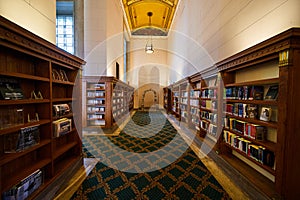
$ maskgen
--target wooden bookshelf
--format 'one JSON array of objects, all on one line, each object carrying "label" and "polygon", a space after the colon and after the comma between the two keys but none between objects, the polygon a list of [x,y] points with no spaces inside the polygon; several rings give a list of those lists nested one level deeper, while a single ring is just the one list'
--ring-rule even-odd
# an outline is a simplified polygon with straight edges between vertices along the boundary
[{"label": "wooden bookshelf", "polygon": [[219,125],[221,121],[219,112],[218,111],[220,107],[220,89],[219,87],[220,83],[219,76],[218,72],[215,67],[212,67],[200,72],[202,78],[201,81],[200,107],[200,137],[202,137],[204,142],[206,142],[213,149],[218,152],[219,150],[219,139],[221,130]]},{"label": "wooden bookshelf", "polygon": [[117,120],[121,119],[133,109],[133,98],[134,88],[123,82],[118,80],[114,77],[108,76],[86,76],[82,78],[83,88],[83,126],[86,127],[93,127],[112,128]]},{"label": "wooden bookshelf", "polygon": [[[299,130],[300,91],[298,87],[300,83],[300,28],[292,28],[252,47],[217,63],[212,67],[183,79],[169,86],[172,90],[172,98],[171,102],[173,114],[177,117],[181,117],[181,110],[182,98],[187,98],[181,93],[187,91],[185,86],[187,79],[190,85],[187,107],[187,119],[189,127],[198,131],[198,138],[218,151],[219,155],[257,187],[271,198],[296,199],[300,194],[298,184],[300,177],[300,171],[298,165],[300,163],[299,146],[300,137]],[[272,167],[272,162],[267,163],[244,151],[232,141],[225,141],[226,132],[234,135],[234,140],[242,144],[245,140],[249,141],[252,147],[258,147],[274,153],[275,161]],[[249,138],[241,128],[226,126],[227,119],[238,122],[239,126],[243,124],[265,127],[267,131],[266,137],[262,140],[255,138]],[[262,98],[245,98],[234,95],[228,98],[227,93],[229,88],[251,87],[254,86],[264,86]],[[238,104],[245,106],[257,107],[257,116],[253,117],[248,114],[239,113],[239,109],[228,109],[233,107],[238,108]],[[278,98],[269,100],[265,98],[268,88],[278,84]],[[261,111],[263,107],[271,108],[272,112],[270,121],[260,120]],[[217,135],[208,134],[208,126],[213,122],[209,116],[216,113],[216,119],[213,123],[217,128]],[[216,107],[206,106],[215,101]],[[201,91],[200,96],[195,95],[195,91]],[[215,91],[216,95],[208,95],[211,91]]]},{"label": "wooden bookshelf", "polygon": [[[81,124],[81,109],[77,114],[72,108],[68,114],[63,114],[58,117],[53,115],[53,105],[58,103],[63,104],[71,104],[76,107],[80,107],[81,103],[81,99],[73,98],[73,96],[79,96],[76,91],[81,91],[81,84],[78,80],[78,74],[85,62],[81,59],[58,48],[51,43],[39,37],[8,20],[0,16],[0,77],[7,80],[16,81],[21,89],[23,95],[21,99],[5,99],[0,100],[0,107],[1,111],[0,120],[0,185],[1,199],[3,193],[19,183],[22,180],[38,169],[42,171],[43,183],[29,198],[33,199],[40,195],[43,196],[43,192],[50,189],[58,190],[63,185],[64,181],[55,184],[56,180],[64,176],[65,173],[74,173],[82,164],[82,150],[80,137],[81,131],[81,127],[76,127],[74,122],[78,120],[76,116],[80,116],[78,123]],[[7,138],[19,135],[22,128],[36,125],[39,125],[39,143],[29,147],[22,151],[18,151],[14,153],[7,153],[4,146],[9,143]],[[72,130],[58,138],[54,136],[53,121],[66,117],[72,121]],[[42,94],[42,98],[36,99],[32,97],[32,91],[39,92]],[[59,78],[53,75],[53,71],[57,71],[63,73]],[[22,120],[17,124],[13,120],[16,116]],[[13,113],[15,109],[23,111],[16,115]],[[70,169],[70,164],[77,167]],[[75,93],[73,90],[76,87]]]},{"label": "wooden bookshelf", "polygon": [[199,134],[200,130],[200,105],[201,87],[201,74],[199,73],[197,73],[189,77],[190,87],[190,120],[189,127],[196,130]]},{"label": "wooden bookshelf", "polygon": [[[300,66],[300,29],[296,28],[292,28],[267,40],[228,58],[216,64],[217,68],[221,72],[224,83],[225,91],[221,93],[224,94],[225,107],[225,111],[228,112],[226,105],[231,104],[255,104],[258,108],[258,116],[253,119],[235,114],[221,113],[223,115],[246,123],[256,124],[267,128],[268,134],[264,141],[251,140],[251,144],[263,147],[274,153],[275,157],[274,167],[268,166],[250,157],[245,152],[235,148],[233,143],[229,143],[221,139],[221,156],[248,178],[255,185],[272,198],[295,199],[300,195],[300,191],[297,189],[300,176],[300,171],[296,164],[300,162],[299,148],[298,142],[300,138],[297,130],[299,130],[298,123],[300,119],[298,112],[293,112],[300,109],[298,102],[300,99],[300,95],[298,87],[300,83],[299,77],[300,73],[299,64]],[[264,86],[263,99],[254,100],[244,99],[233,95],[232,99],[228,99],[231,89],[225,90],[231,87],[243,87],[245,86]],[[274,100],[265,100],[266,88],[275,84],[279,85],[278,98]],[[272,107],[272,116],[277,116],[269,121],[263,121],[259,119],[261,107]],[[229,131],[241,138],[248,139],[242,134],[229,128],[223,130]],[[258,73],[264,69],[268,69],[270,74]],[[244,165],[250,167],[239,167],[240,163]]]},{"label": "wooden bookshelf", "polygon": [[170,87],[167,87],[163,88],[163,98],[164,96],[163,102],[163,106],[166,112],[166,113],[170,113],[172,109],[171,102],[172,104],[172,96]]}]

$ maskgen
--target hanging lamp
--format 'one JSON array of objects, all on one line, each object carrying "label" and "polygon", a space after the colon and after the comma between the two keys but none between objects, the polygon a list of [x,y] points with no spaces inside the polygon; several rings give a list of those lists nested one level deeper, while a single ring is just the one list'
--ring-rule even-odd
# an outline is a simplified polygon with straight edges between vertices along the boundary
[{"label": "hanging lamp", "polygon": [[148,12],[147,15],[149,18],[149,25],[150,29],[149,33],[150,35],[150,39],[148,39],[148,40],[145,47],[145,52],[149,54],[152,54],[154,51],[152,41],[151,26],[151,18],[153,14],[152,12]]}]

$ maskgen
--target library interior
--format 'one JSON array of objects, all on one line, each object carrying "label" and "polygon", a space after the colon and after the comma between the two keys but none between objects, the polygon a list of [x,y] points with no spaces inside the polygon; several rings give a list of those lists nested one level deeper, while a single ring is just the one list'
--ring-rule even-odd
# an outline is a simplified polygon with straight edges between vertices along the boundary
[{"label": "library interior", "polygon": [[300,0],[87,0],[16,0],[12,1],[0,0],[0,200],[51,199],[60,200],[143,199],[205,199],[222,200],[227,199],[292,200],[300,198],[299,182],[300,178],[300,129],[299,125],[300,115],[300,77]]}]

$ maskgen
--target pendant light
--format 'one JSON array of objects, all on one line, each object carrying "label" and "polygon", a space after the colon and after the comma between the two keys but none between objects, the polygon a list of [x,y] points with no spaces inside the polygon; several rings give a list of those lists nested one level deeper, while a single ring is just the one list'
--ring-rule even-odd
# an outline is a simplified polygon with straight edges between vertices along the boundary
[{"label": "pendant light", "polygon": [[[147,15],[149,18],[149,26],[150,30],[149,32],[150,36],[150,40],[149,38],[148,40],[145,47],[145,52],[149,54],[152,54],[154,51],[152,41],[152,36],[151,31],[152,33],[151,28],[151,18],[153,14],[152,12],[148,12]],[[150,41],[150,45],[149,43]]]}]

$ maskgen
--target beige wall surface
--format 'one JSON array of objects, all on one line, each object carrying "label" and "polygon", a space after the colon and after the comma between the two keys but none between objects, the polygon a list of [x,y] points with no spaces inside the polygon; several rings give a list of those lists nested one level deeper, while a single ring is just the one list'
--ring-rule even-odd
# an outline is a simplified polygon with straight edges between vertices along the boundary
[{"label": "beige wall surface", "polygon": [[0,14],[4,17],[14,22],[24,28],[47,40],[52,43],[56,45],[56,0],[0,0]]},{"label": "beige wall surface", "polygon": [[83,75],[101,75],[106,74],[106,64],[107,66],[106,57],[106,41],[105,43],[106,37],[106,0],[84,0],[84,60],[86,61],[86,65],[83,72]]},{"label": "beige wall surface", "polygon": [[[190,43],[194,43],[197,48],[192,48],[194,54],[178,52],[184,57],[189,57],[189,61],[200,71],[205,68],[210,67],[211,63],[216,63],[234,54],[252,46],[292,27],[300,27],[300,0],[212,0],[208,1],[190,0],[181,0],[179,7],[177,11],[174,24],[172,25],[173,33],[178,33],[170,35],[169,44],[171,44],[170,51],[179,47],[187,52],[191,45],[183,40],[179,40],[179,35],[184,35],[189,38]],[[183,71],[184,65],[178,66],[178,56],[176,57],[169,55],[168,59],[169,65],[177,69],[177,71],[182,71],[183,76],[192,74],[192,72]],[[171,76],[170,80],[176,79],[179,77]],[[202,49],[202,51],[197,51],[197,49]]]}]

